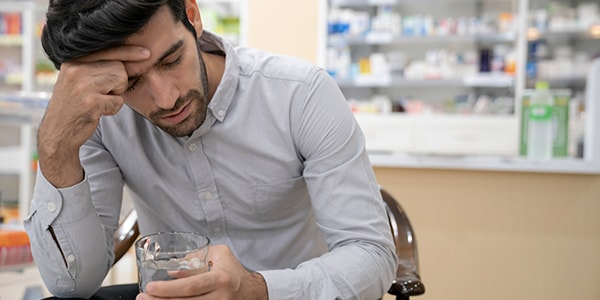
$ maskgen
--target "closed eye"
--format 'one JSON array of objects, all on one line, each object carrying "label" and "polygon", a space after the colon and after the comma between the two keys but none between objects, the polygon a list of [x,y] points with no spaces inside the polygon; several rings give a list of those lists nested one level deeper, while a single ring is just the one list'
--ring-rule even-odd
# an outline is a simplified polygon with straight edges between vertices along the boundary
[{"label": "closed eye", "polygon": [[163,64],[163,68],[167,69],[172,68],[180,64],[181,62],[182,57],[180,56],[179,55],[176,59],[170,62],[166,62]]},{"label": "closed eye", "polygon": [[[166,51],[162,55],[154,65],[157,68],[162,68],[167,70],[174,68],[181,63],[182,59],[182,48],[184,44],[183,40],[180,40],[175,43]],[[129,76],[128,81],[129,84],[125,93],[129,93],[134,91],[134,90],[143,78],[141,73],[140,73]],[[177,56],[173,61],[167,61],[176,54]],[[176,51],[181,50],[178,55]]]},{"label": "closed eye", "polygon": [[131,80],[130,79],[130,83],[132,80],[132,82],[127,88],[125,93],[131,93],[136,87],[140,79],[138,77]]}]

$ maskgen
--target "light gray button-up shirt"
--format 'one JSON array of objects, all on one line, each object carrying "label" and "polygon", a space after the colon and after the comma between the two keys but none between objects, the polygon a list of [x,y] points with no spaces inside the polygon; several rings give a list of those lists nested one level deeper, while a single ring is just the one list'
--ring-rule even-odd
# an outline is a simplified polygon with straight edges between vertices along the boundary
[{"label": "light gray button-up shirt", "polygon": [[[124,183],[131,189],[142,234],[173,230],[195,231],[209,236],[213,244],[227,243],[246,268],[260,272],[266,280],[270,299],[377,299],[388,289],[394,276],[397,262],[384,207],[365,148],[364,138],[342,94],[332,79],[320,68],[299,60],[245,48],[235,49],[210,32],[204,32],[200,41],[204,51],[220,50],[226,54],[226,68],[220,84],[209,106],[206,121],[188,138],[174,138],[125,106],[116,116],[103,117],[96,132],[81,149],[80,154],[86,177],[81,183],[69,188],[55,189],[39,172],[29,217],[25,221],[36,263],[49,290],[60,297],[88,297],[97,290],[113,261],[112,236],[117,226]],[[54,241],[49,228],[53,230],[58,243]]]}]

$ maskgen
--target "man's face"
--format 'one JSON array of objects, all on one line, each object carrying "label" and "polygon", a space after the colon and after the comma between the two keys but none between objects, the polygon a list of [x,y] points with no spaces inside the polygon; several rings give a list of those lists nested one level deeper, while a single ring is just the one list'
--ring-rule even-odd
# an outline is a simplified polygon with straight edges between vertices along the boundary
[{"label": "man's face", "polygon": [[169,9],[165,6],[158,10],[149,23],[138,32],[127,39],[125,44],[141,46],[150,49],[151,57],[147,60],[139,62],[129,62],[125,64],[129,79],[127,91],[124,95],[125,103],[134,110],[171,135],[179,137],[188,136],[204,122],[208,103],[207,94],[207,80],[205,72],[205,67],[197,47],[197,40],[181,22],[176,22]]}]

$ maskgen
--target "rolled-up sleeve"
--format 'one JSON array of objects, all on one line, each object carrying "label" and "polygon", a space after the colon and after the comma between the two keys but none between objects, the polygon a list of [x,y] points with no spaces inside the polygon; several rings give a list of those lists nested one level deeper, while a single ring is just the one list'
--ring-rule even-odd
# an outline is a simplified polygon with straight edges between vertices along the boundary
[{"label": "rolled-up sleeve", "polygon": [[[23,222],[31,241],[32,254],[46,286],[53,295],[61,297],[81,297],[88,298],[99,288],[112,262],[112,251],[108,251],[108,246],[113,242],[107,240],[107,236],[92,204],[89,185],[87,178],[78,184],[68,188],[57,189],[48,182],[41,172],[38,172],[34,194],[30,209],[30,214]],[[84,240],[78,239],[83,236],[88,237]]]}]

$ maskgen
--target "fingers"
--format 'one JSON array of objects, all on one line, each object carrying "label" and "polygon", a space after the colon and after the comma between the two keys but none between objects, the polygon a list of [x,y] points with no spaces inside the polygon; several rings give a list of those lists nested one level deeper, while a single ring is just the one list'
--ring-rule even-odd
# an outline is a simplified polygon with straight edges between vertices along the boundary
[{"label": "fingers", "polygon": [[[187,271],[181,271],[169,272],[169,275],[177,279],[169,281],[156,281],[150,282],[146,285],[145,292],[146,293],[155,297],[188,297],[204,295],[213,293],[227,285],[226,282],[231,281],[225,278],[231,275],[223,268],[219,270],[212,269],[208,272],[201,274],[192,274]],[[229,256],[223,253],[230,253],[228,246],[215,245],[217,246],[209,246],[209,248],[207,260],[212,262],[213,260],[222,261],[224,260],[223,256]]]},{"label": "fingers", "polygon": [[205,295],[210,293],[217,289],[217,286],[214,274],[210,274],[211,273],[197,274],[193,276],[166,281],[152,281],[147,284],[144,292],[155,297],[175,298],[179,297],[183,298],[197,296]]},{"label": "fingers", "polygon": [[80,61],[63,63],[49,103],[38,131],[38,136],[44,133],[44,137],[39,145],[53,150],[58,145],[69,145],[74,149],[78,149],[94,132],[101,116],[116,114],[123,105],[124,100],[121,94],[127,89],[128,77],[124,64],[120,61],[110,61],[106,60],[84,63]]},{"label": "fingers", "polygon": [[[96,93],[105,94],[121,94],[125,92],[128,82],[128,75],[124,63],[118,60],[101,59],[96,53],[77,60],[68,62],[62,64],[57,82],[55,86],[55,93],[62,94],[63,90],[60,88],[66,88],[68,93],[73,94],[92,94]],[[108,56],[101,56],[101,57],[108,58]]]},{"label": "fingers", "polygon": [[82,63],[86,63],[104,61],[119,61],[123,62],[130,61],[138,61],[148,59],[150,56],[150,51],[146,48],[138,46],[128,45],[119,46],[95,52],[74,60],[72,62]]},{"label": "fingers", "polygon": [[198,274],[204,273],[208,271],[208,268],[201,268],[199,269],[179,270],[173,271],[169,271],[168,274],[171,277],[176,278],[180,278],[189,277]]},{"label": "fingers", "polygon": [[266,290],[264,281],[256,284],[257,288],[248,285],[252,278],[253,274],[244,268],[237,259],[229,247],[222,245],[215,245],[209,247],[208,258],[213,264],[211,270],[205,273],[192,275],[188,277],[178,277],[183,275],[183,273],[175,274],[178,278],[170,281],[157,281],[151,282],[146,285],[145,292],[139,296],[145,299],[154,299],[152,298],[144,298],[147,296],[171,298],[185,298],[197,296],[203,296],[202,299],[229,299],[233,298],[242,299],[248,291],[254,291],[255,289]]}]

